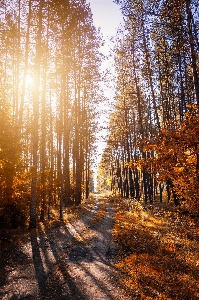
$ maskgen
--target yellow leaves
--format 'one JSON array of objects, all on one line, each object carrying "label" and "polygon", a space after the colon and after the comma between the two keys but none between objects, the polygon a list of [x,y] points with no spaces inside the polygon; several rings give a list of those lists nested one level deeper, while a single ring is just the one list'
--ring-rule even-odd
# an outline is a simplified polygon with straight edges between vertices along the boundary
[{"label": "yellow leaves", "polygon": [[198,105],[197,105],[193,103],[190,103],[186,106],[190,109],[198,110]]},{"label": "yellow leaves", "polygon": [[176,252],[176,247],[175,243],[171,241],[170,243],[169,241],[169,243],[164,246],[166,247],[164,247],[166,251],[174,253],[172,252]]},{"label": "yellow leaves", "polygon": [[138,270],[141,274],[142,273],[146,276],[155,277],[153,276],[158,276],[160,275],[158,271],[149,264],[147,266],[147,263],[146,259],[143,258],[142,255],[139,255],[139,259],[142,260],[143,263],[145,261],[146,263],[140,264]]},{"label": "yellow leaves", "polygon": [[158,218],[150,217],[144,217],[144,222],[143,226],[148,227],[148,230],[150,230],[150,228],[158,228],[162,226],[163,224],[163,220]]},{"label": "yellow leaves", "polygon": [[[159,182],[163,181],[165,182],[169,177],[173,183],[179,196],[188,202],[192,201],[190,195],[194,195],[194,197],[198,195],[198,189],[196,186],[196,163],[198,152],[196,146],[198,142],[199,130],[199,119],[194,110],[194,113],[189,112],[187,115],[187,119],[180,124],[176,124],[170,123],[166,129],[166,127],[162,129],[150,139],[143,140],[142,146],[142,150],[147,152],[146,155],[146,159],[143,158],[136,162],[130,162],[130,167],[133,169],[144,170],[157,176]],[[198,107],[194,104],[190,104],[188,109],[198,110]]]},{"label": "yellow leaves", "polygon": [[110,188],[112,181],[112,177],[110,176],[108,176],[106,180],[107,186],[109,186]]},{"label": "yellow leaves", "polygon": [[191,153],[187,153],[188,151],[184,154],[187,155],[186,162],[187,164],[192,165],[192,164],[196,165],[196,156],[194,155],[189,154]]},{"label": "yellow leaves", "polygon": [[128,165],[131,169],[135,169],[137,167],[137,163],[135,161],[131,160],[128,164]]},{"label": "yellow leaves", "polygon": [[105,217],[106,213],[106,203],[104,199],[100,199],[100,203],[102,207],[97,213],[92,220],[92,223],[97,223],[99,222]]},{"label": "yellow leaves", "polygon": [[195,226],[195,222],[192,220],[190,220],[189,223],[190,226]]},{"label": "yellow leaves", "polygon": [[76,233],[75,236],[74,236],[77,241],[82,242],[83,242],[84,239],[83,238],[79,233]]},{"label": "yellow leaves", "polygon": [[174,171],[177,173],[181,173],[184,172],[184,167],[174,167]]},{"label": "yellow leaves", "polygon": [[[64,210],[63,213],[63,217],[61,222],[65,223],[66,225],[69,221],[73,220],[77,220],[90,210],[94,205],[95,203],[95,199],[97,199],[93,197],[93,199],[91,196],[91,199],[83,200],[80,206],[73,206]],[[50,213],[51,217],[51,220],[48,222],[50,227],[57,226],[60,224],[59,215],[60,217],[60,212],[58,207],[55,208],[51,207]]]},{"label": "yellow leaves", "polygon": [[156,151],[157,147],[157,144],[148,143],[148,144],[143,145],[143,151],[146,152],[151,152]]},{"label": "yellow leaves", "polygon": [[131,274],[134,268],[132,267],[135,265],[136,259],[137,258],[136,254],[132,254],[130,255],[126,258],[123,260],[122,260],[115,265],[119,268],[125,268],[127,267],[129,275],[130,274]]}]

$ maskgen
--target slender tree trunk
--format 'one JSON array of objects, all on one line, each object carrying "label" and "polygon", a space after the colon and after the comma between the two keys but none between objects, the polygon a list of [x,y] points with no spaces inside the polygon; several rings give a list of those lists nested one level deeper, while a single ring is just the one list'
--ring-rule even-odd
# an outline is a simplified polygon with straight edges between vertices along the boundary
[{"label": "slender tree trunk", "polygon": [[24,67],[23,82],[22,84],[21,99],[19,113],[19,125],[22,126],[22,122],[24,106],[25,93],[26,81],[28,70],[28,61],[29,49],[30,31],[31,22],[32,12],[32,0],[29,0],[29,4],[28,21],[26,34],[25,51]]},{"label": "slender tree trunk", "polygon": [[[151,92],[152,97],[152,101],[155,114],[156,121],[157,123],[158,129],[160,129],[160,124],[159,117],[157,109],[155,94],[154,89],[152,77],[152,73],[150,59],[150,53],[148,49],[147,44],[144,25],[144,20],[142,21],[143,39],[144,52],[145,54],[147,67],[148,79]],[[142,18],[144,18],[143,16]]]},{"label": "slender tree trunk", "polygon": [[161,182],[159,185],[160,197],[160,202],[162,205],[163,199],[163,194],[164,186]]},{"label": "slender tree trunk", "polygon": [[29,227],[32,228],[36,228],[36,217],[37,195],[37,175],[38,159],[37,155],[38,147],[38,135],[39,113],[39,98],[40,84],[40,80],[41,70],[40,72],[41,64],[41,46],[42,24],[42,0],[40,0],[39,9],[39,22],[37,38],[36,60],[36,64],[35,68],[36,72],[35,81],[35,85],[33,101],[33,111],[34,115],[33,120],[33,132],[32,136],[33,152],[33,165],[32,178],[31,191],[30,212],[30,222]]},{"label": "slender tree trunk", "polygon": [[191,56],[193,75],[195,89],[195,93],[197,104],[198,106],[199,104],[199,77],[198,72],[196,54],[197,56],[194,46],[194,40],[192,26],[192,14],[190,6],[191,5],[190,0],[186,0],[187,21],[188,25],[188,30],[189,40],[191,52]]}]

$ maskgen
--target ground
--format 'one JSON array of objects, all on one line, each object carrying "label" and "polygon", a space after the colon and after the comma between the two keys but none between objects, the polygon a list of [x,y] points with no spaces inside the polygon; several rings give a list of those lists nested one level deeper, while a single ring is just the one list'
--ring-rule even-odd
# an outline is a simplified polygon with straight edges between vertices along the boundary
[{"label": "ground", "polygon": [[90,211],[77,220],[71,220],[66,224],[49,227],[42,223],[39,223],[37,230],[27,230],[22,234],[20,229],[14,229],[10,230],[9,235],[1,232],[1,262],[0,285],[0,299],[4,300],[25,299],[33,299],[37,300],[42,299],[82,299],[96,299],[130,299],[123,287],[118,284],[116,279],[119,275],[119,271],[114,265],[116,258],[117,250],[112,238],[112,232],[114,212],[115,209],[109,202],[102,198],[98,198],[95,204]]},{"label": "ground", "polygon": [[0,299],[7,300],[31,299],[38,300],[50,299],[61,300],[74,300],[79,299],[84,300],[118,300],[163,299],[194,300],[199,299],[199,221],[198,216],[187,215],[172,205],[144,205],[132,199],[128,200],[114,198],[110,199],[99,196],[86,205],[80,208],[77,212],[68,210],[63,222],[54,221],[38,223],[37,229],[28,230],[20,228],[0,231]]}]

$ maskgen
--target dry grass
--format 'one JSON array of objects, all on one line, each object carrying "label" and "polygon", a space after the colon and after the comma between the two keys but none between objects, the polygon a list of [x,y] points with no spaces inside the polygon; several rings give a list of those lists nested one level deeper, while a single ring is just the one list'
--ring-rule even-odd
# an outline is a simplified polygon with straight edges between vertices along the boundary
[{"label": "dry grass", "polygon": [[198,226],[199,222],[197,218],[194,219],[189,216],[185,216],[176,210],[166,210],[163,208],[150,206],[145,208],[139,203],[133,200],[130,211],[124,201],[120,201],[120,205],[116,214],[113,232],[115,241],[120,246],[120,260],[116,266],[124,272],[124,277],[119,279],[131,293],[135,299],[199,299],[199,230]]},{"label": "dry grass", "polygon": [[95,224],[98,223],[105,217],[106,213],[106,203],[104,199],[102,198],[100,198],[100,201],[101,209],[99,209],[97,213],[94,217],[91,222],[91,224]]},{"label": "dry grass", "polygon": [[92,195],[88,197],[90,198],[88,199],[83,199],[81,205],[77,206],[72,206],[68,208],[63,209],[63,216],[61,220],[60,218],[60,214],[59,207],[52,207],[50,213],[50,218],[49,220],[45,222],[45,226],[48,227],[54,227],[59,226],[62,224],[66,224],[74,220],[74,221],[79,219],[84,215],[90,211],[95,204],[96,202],[96,197]]}]

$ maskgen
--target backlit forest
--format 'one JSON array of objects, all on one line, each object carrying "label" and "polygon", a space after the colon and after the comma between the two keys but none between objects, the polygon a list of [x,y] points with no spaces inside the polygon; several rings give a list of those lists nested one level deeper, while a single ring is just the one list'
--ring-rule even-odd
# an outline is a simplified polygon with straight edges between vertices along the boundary
[{"label": "backlit forest", "polygon": [[[99,29],[95,27],[90,4],[85,0],[0,0],[0,299],[7,300],[119,300],[192,300],[199,299],[199,0],[112,0],[121,9],[123,21],[110,41],[110,52],[106,57],[103,53],[104,38]],[[106,9],[111,0],[95,0]],[[99,145],[104,147],[102,154],[98,156]],[[107,133],[105,140],[99,139]]]},{"label": "backlit forest", "polygon": [[[125,20],[114,38],[114,45],[111,54],[114,59],[114,73],[111,78],[105,78],[100,71],[100,66],[104,58],[100,50],[103,40],[99,30],[95,28],[90,7],[85,1],[43,0],[0,0],[0,72],[1,76],[0,91],[0,209],[17,210],[19,218],[16,222],[23,222],[23,212],[29,211],[29,227],[35,227],[38,218],[42,221],[50,216],[51,208],[58,203],[61,219],[63,207],[81,204],[82,198],[88,198],[89,192],[93,190],[93,166],[95,162],[96,140],[96,133],[98,129],[99,105],[104,98],[102,88],[102,80],[114,82],[114,109],[110,117],[107,145],[104,151],[98,172],[98,190],[109,190],[126,198],[132,198],[149,203],[166,201],[181,205],[191,212],[198,213],[199,161],[199,123],[198,119],[199,97],[199,11],[198,0],[154,1],[149,0],[115,1],[120,7]],[[8,221],[5,216],[2,222],[5,227]]]},{"label": "backlit forest", "polygon": [[183,206],[185,210],[198,212],[199,164],[199,121],[198,117],[199,99],[199,14],[198,1],[181,0],[173,1],[129,1],[114,1],[120,4],[124,18],[124,25],[119,29],[115,40],[113,53],[116,71],[114,78],[116,88],[115,99],[115,109],[110,117],[109,130],[109,135],[106,149],[103,155],[99,172],[99,189],[110,187],[114,193],[118,193],[125,198],[135,198],[151,204],[155,201],[161,203],[165,200]]},{"label": "backlit forest", "polygon": [[89,5],[84,1],[33,1],[13,0],[13,1],[0,1],[0,70],[1,74],[0,99],[0,195],[1,206],[18,205],[21,210],[30,206],[30,227],[35,227],[37,216],[42,220],[49,214],[50,207],[58,201],[60,205],[60,217],[62,217],[62,205],[80,204],[82,197],[88,198],[89,190],[93,190],[93,178],[91,166],[95,151],[95,133],[97,126],[97,107],[100,100],[99,83],[101,79],[99,68],[103,55],[98,51],[103,42],[100,34],[93,25],[92,15]]}]

